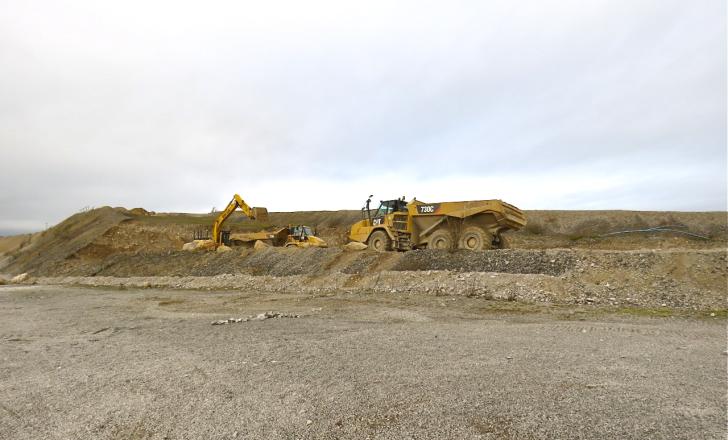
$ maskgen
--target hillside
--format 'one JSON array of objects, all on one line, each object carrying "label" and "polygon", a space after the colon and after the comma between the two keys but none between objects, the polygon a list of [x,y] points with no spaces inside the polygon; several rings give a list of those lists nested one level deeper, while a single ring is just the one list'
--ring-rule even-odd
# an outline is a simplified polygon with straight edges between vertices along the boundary
[{"label": "hillside", "polygon": [[[195,231],[209,229],[214,215],[174,213],[151,214],[144,210],[104,207],[74,215],[48,230],[32,235],[0,238],[0,272],[10,274],[29,272],[40,276],[61,273],[95,273],[89,267],[104,267],[104,261],[122,256],[164,255],[180,250],[184,243],[191,240]],[[526,211],[528,224],[523,230],[510,234],[511,247],[518,249],[559,249],[563,248],[617,250],[644,249],[713,249],[726,247],[726,213],[717,212],[586,211]],[[277,212],[270,213],[270,223],[264,224],[250,220],[239,214],[233,215],[225,225],[234,231],[248,231],[290,224],[307,224],[316,227],[320,235],[333,247],[346,243],[348,226],[362,217],[359,211],[344,210],[340,211]],[[631,233],[604,237],[607,233],[648,228],[646,227],[665,226],[707,237],[703,239],[678,233]]]}]

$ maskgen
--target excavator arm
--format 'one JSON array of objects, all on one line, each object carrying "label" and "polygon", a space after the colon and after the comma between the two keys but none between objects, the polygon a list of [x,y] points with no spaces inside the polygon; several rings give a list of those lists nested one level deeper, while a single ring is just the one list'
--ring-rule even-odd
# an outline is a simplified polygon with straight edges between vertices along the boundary
[{"label": "excavator arm", "polygon": [[267,210],[264,208],[252,208],[236,193],[233,198],[222,212],[218,216],[213,223],[212,234],[213,239],[217,245],[222,244],[221,228],[226,219],[239,207],[247,217],[253,220],[267,221]]}]

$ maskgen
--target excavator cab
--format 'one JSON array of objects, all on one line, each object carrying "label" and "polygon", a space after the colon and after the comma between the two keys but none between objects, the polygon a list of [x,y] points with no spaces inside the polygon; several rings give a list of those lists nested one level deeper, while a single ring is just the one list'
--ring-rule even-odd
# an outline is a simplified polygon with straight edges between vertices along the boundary
[{"label": "excavator cab", "polygon": [[231,232],[230,230],[221,230],[220,233],[222,245],[223,244],[227,246],[230,246],[231,244],[230,236]]}]

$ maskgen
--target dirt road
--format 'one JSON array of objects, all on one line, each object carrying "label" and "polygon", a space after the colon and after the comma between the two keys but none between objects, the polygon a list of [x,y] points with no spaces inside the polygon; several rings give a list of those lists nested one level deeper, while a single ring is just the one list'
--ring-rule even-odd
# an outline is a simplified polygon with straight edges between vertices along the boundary
[{"label": "dirt road", "polygon": [[[600,307],[525,304],[474,298],[407,294],[340,293],[331,295],[145,290],[116,290],[42,286],[0,286],[0,432],[3,438],[95,439],[370,438],[592,439],[726,438],[726,334],[724,318],[651,318],[611,314]],[[212,320],[253,316],[265,311],[301,314],[300,318],[278,318],[211,326]]]}]

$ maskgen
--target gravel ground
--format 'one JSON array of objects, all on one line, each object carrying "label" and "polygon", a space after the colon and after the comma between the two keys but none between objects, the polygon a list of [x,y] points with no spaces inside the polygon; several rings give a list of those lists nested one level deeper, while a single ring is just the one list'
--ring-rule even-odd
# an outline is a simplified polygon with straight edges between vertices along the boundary
[{"label": "gravel ground", "polygon": [[[3,438],[94,439],[370,438],[593,439],[718,439],[726,436],[726,335],[724,319],[646,318],[602,312],[599,307],[542,305],[434,295],[338,293],[331,296],[277,293],[96,289],[45,286],[1,286],[0,295],[0,429]],[[302,315],[298,318],[276,318],[211,326],[215,320],[255,315],[267,311]]]}]

